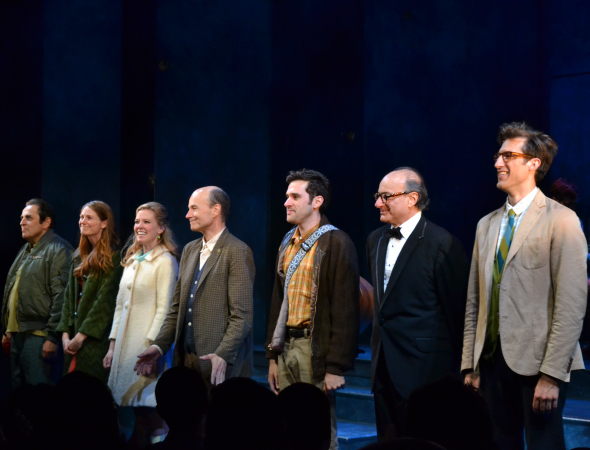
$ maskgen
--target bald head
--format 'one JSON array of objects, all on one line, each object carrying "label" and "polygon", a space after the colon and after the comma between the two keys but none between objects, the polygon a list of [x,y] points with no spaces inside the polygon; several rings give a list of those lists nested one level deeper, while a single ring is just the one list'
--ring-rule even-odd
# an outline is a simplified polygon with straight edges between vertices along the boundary
[{"label": "bald head", "polygon": [[211,209],[216,205],[219,205],[221,219],[222,223],[226,221],[230,211],[230,199],[226,192],[220,188],[216,186],[208,186],[197,189],[193,193],[191,198],[198,196],[207,199],[208,204]]},{"label": "bald head", "polygon": [[415,206],[420,211],[428,209],[430,202],[424,180],[420,173],[417,170],[410,167],[404,166],[396,169],[385,176],[384,180],[390,176],[403,183],[404,188],[403,190],[407,192],[416,192],[418,195],[418,199]]},{"label": "bald head", "polygon": [[214,186],[207,186],[194,191],[189,200],[188,211],[186,217],[189,221],[192,231],[204,233],[206,242],[212,237],[225,228],[225,221],[229,213],[230,201],[228,196],[221,188]]}]

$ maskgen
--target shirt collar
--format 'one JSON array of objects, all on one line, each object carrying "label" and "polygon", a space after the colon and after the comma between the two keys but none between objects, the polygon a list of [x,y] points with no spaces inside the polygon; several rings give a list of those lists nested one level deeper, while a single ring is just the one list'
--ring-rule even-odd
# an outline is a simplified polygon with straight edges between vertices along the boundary
[{"label": "shirt collar", "polygon": [[514,206],[510,205],[508,199],[506,201],[506,212],[510,211],[512,208],[517,216],[518,215],[527,210],[530,205],[534,199],[539,189],[536,186],[530,193],[523,198]]},{"label": "shirt collar", "polygon": [[303,242],[313,234],[319,227],[320,226],[320,222],[319,222],[311,229],[302,237],[301,238],[299,226],[297,227],[295,232],[292,237],[291,242]]},{"label": "shirt collar", "polygon": [[[418,223],[421,217],[421,212],[419,212],[413,216],[401,225],[400,226],[400,233],[401,231],[403,237],[407,239],[414,230]],[[394,228],[393,225],[392,228]]]},{"label": "shirt collar", "polygon": [[203,245],[201,251],[202,252],[206,246],[211,252],[212,252],[219,238],[223,232],[226,228],[225,226],[219,233],[209,240],[206,243],[203,237]]}]

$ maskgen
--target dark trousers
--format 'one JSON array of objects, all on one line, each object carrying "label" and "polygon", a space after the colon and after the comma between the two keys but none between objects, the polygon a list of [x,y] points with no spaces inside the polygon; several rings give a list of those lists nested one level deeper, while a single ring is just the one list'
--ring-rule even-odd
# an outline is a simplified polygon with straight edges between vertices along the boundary
[{"label": "dark trousers", "polygon": [[26,384],[33,385],[45,383],[51,384],[52,365],[52,361],[42,359],[42,349],[44,344],[47,339],[44,337],[36,336],[30,333],[24,332],[13,334],[11,341],[10,357],[13,388],[17,388],[22,385]]},{"label": "dark trousers", "polygon": [[480,368],[481,380],[480,389],[490,410],[494,426],[494,438],[500,449],[505,450],[524,450],[523,430],[528,450],[565,450],[565,442],[562,415],[566,397],[566,391],[568,383],[560,382],[559,387],[558,408],[547,414],[539,413],[534,413],[532,407],[535,389],[540,376],[524,376],[516,374],[507,366],[499,343],[492,361],[480,361]]},{"label": "dark trousers", "polygon": [[381,346],[380,350],[373,388],[377,430],[378,440],[381,442],[388,441],[402,436],[404,422],[407,405],[407,401],[399,394],[393,385],[387,367],[383,350]]}]

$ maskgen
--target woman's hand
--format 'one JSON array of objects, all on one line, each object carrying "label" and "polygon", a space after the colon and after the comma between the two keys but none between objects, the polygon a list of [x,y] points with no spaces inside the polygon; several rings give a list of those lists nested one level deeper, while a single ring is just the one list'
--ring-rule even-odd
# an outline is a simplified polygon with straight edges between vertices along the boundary
[{"label": "woman's hand", "polygon": [[87,336],[81,333],[77,333],[75,337],[71,340],[69,341],[66,352],[67,354],[74,355],[78,352]]},{"label": "woman's hand", "polygon": [[69,354],[68,351],[68,346],[70,342],[69,333],[64,332],[62,335],[62,339],[63,349],[65,354]]},{"label": "woman's hand", "polygon": [[107,369],[111,368],[113,355],[114,353],[115,341],[113,338],[110,342],[109,350],[103,360],[103,366],[106,370]]}]

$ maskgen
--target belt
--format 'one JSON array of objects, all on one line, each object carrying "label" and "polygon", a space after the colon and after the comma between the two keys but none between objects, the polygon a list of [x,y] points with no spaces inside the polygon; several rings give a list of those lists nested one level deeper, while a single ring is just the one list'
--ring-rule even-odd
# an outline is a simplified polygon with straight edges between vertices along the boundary
[{"label": "belt", "polygon": [[310,335],[310,328],[297,328],[287,327],[287,332],[290,337],[295,338],[302,338],[309,337]]}]

